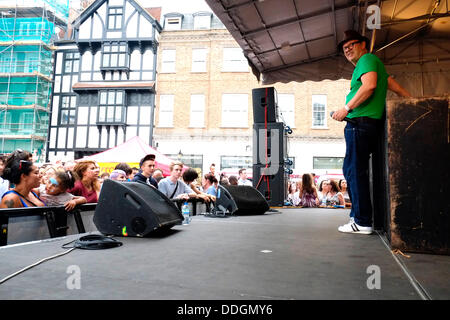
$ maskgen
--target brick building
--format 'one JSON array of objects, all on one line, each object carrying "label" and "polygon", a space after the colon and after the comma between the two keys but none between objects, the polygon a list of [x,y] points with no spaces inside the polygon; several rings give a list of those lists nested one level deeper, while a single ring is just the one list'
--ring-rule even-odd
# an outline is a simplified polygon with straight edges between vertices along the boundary
[{"label": "brick building", "polygon": [[[204,173],[208,172],[210,163],[215,163],[218,171],[235,172],[241,167],[252,167],[253,117],[252,89],[261,87],[251,70],[240,48],[220,21],[210,12],[198,12],[193,14],[168,13],[161,20],[163,27],[158,47],[157,84],[154,139],[153,144],[160,151],[170,156],[179,158],[188,165],[202,169]],[[288,155],[294,162],[294,177],[305,172],[321,173],[340,171],[345,153],[343,134],[344,123],[338,123],[329,117],[329,112],[343,105],[350,84],[347,80],[331,81],[279,84],[275,85],[277,93],[280,116],[293,131],[288,140]]]}]

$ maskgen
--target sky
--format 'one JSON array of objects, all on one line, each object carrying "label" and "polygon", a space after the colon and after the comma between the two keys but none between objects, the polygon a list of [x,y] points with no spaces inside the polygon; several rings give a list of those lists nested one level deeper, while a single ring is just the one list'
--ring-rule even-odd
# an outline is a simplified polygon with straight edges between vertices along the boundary
[{"label": "sky", "polygon": [[[162,16],[167,13],[171,12],[188,13],[192,13],[200,11],[212,11],[209,7],[204,0],[135,0],[138,2],[144,7],[162,7]],[[73,8],[80,8],[80,0],[70,0]]]}]

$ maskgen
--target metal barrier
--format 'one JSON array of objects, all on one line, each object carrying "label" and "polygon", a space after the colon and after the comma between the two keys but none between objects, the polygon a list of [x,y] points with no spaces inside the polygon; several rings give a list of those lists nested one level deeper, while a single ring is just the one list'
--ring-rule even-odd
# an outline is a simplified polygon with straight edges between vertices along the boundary
[{"label": "metal barrier", "polygon": [[[82,218],[82,213],[89,212],[93,215],[96,207],[96,203],[79,205],[71,211],[66,211],[63,206],[33,207],[22,208],[0,209],[0,224],[1,228],[0,239],[0,246],[4,246],[8,244],[34,240],[41,240],[47,238],[54,238],[76,233],[85,233],[86,228]],[[8,233],[11,237],[11,228],[18,230],[12,236],[13,240],[8,242]],[[68,233],[68,229],[75,229],[68,227],[72,224],[76,225],[76,232],[72,232],[72,230]]]},{"label": "metal barrier", "polygon": [[[79,234],[97,230],[92,220],[96,207],[96,203],[90,203],[77,206],[73,211],[66,211],[63,206],[31,207],[22,208],[0,209],[0,226],[1,230],[0,237],[0,246],[30,241],[66,236],[72,234]],[[192,204],[192,215],[197,215],[197,204],[201,203],[206,205],[206,212],[210,212],[215,203],[211,202],[206,203],[201,199],[192,198],[186,201]],[[186,200],[176,199],[171,199],[179,209]]]}]

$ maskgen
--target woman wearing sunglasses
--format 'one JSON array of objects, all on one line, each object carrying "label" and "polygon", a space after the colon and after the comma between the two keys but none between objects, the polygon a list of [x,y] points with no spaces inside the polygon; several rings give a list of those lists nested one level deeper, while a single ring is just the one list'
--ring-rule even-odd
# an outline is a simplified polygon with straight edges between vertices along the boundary
[{"label": "woman wearing sunglasses", "polygon": [[46,204],[48,206],[55,206],[64,205],[67,211],[73,210],[77,205],[86,203],[87,201],[84,197],[80,196],[75,196],[67,192],[67,190],[74,187],[75,182],[75,178],[72,171],[66,171],[61,169],[56,171],[54,175],[48,179],[47,183],[41,185],[38,191],[41,198]]}]

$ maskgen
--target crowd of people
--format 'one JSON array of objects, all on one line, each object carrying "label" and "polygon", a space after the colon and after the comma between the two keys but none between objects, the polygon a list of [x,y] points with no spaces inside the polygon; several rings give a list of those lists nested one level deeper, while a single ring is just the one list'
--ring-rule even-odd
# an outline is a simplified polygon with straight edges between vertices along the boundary
[{"label": "crowd of people", "polygon": [[100,173],[100,169],[97,163],[93,160],[68,161],[64,163],[60,161],[52,164],[36,165],[30,152],[19,149],[6,156],[0,156],[0,208],[9,208],[55,206],[64,205],[67,210],[72,210],[76,205],[86,203],[94,203],[98,201],[103,182],[107,179],[118,181],[128,181],[145,183],[157,189],[171,199],[184,199],[197,198],[207,203],[216,201],[218,184],[251,185],[244,168],[239,171],[239,177],[216,173],[214,163],[210,167],[210,172],[203,176],[200,182],[198,171],[191,168],[183,170],[184,164],[178,161],[172,162],[169,167],[170,175],[165,178],[162,169],[156,167],[155,155],[149,154],[142,158],[139,163],[139,168],[131,167],[126,163],[118,163],[111,173]]},{"label": "crowd of people", "polygon": [[345,179],[341,179],[337,182],[332,179],[324,179],[316,186],[314,182],[313,174],[306,173],[302,175],[301,181],[288,181],[288,195],[287,204],[292,206],[307,207],[323,207],[346,208],[351,208],[351,202],[347,190],[347,184]]},{"label": "crowd of people", "polygon": [[[188,200],[192,198],[200,199],[206,203],[215,202],[218,192],[218,185],[245,185],[252,186],[252,181],[248,179],[247,173],[245,168],[240,169],[237,176],[216,173],[215,164],[211,164],[209,172],[199,179],[199,173],[193,168],[184,168],[183,162],[175,161],[169,165],[170,175],[164,177],[163,170],[156,167],[155,155],[149,154],[142,158],[139,163],[139,168],[131,167],[126,163],[118,163],[112,172],[99,174],[100,169],[97,163],[93,160],[68,161],[64,163],[45,164],[38,167],[33,161],[31,153],[19,149],[6,156],[0,156],[0,195],[1,199],[0,208],[10,208],[40,206],[53,206],[64,205],[67,210],[71,210],[77,205],[85,203],[97,203],[103,182],[107,179],[118,181],[128,181],[145,183],[157,189],[170,199],[176,199]],[[288,181],[287,205],[301,207],[351,207],[346,181],[323,180],[316,187],[313,174],[303,174],[301,181]]]}]

